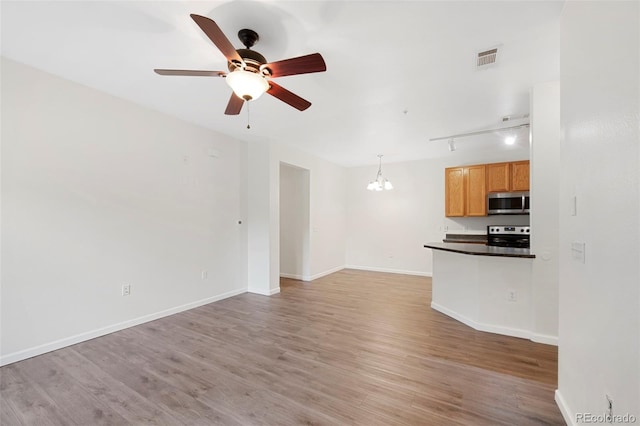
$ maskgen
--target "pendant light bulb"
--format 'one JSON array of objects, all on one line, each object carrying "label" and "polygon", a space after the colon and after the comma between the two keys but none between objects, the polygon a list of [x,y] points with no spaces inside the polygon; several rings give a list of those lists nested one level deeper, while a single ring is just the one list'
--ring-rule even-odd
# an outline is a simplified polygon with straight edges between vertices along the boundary
[{"label": "pendant light bulb", "polygon": [[393,190],[393,186],[389,180],[383,177],[381,169],[381,159],[383,155],[378,155],[379,159],[379,166],[377,174],[375,180],[370,182],[367,186],[367,190],[374,191]]}]

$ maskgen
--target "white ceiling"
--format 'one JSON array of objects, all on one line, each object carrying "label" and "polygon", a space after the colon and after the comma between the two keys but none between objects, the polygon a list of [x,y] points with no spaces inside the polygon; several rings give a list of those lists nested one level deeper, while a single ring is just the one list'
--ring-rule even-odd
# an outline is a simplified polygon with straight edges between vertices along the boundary
[{"label": "white ceiling", "polygon": [[[432,142],[428,139],[505,125],[500,121],[503,116],[529,113],[529,88],[534,84],[559,78],[559,17],[564,3],[559,1],[232,1],[165,1],[1,2],[1,44],[3,56],[246,141],[279,141],[345,166],[377,164],[377,153],[385,154],[385,163],[453,155],[448,150],[446,141]],[[327,64],[327,72],[278,78],[277,83],[314,103],[302,113],[267,94],[250,104],[251,130],[246,129],[247,108],[238,116],[223,115],[231,90],[222,78],[172,77],[154,75],[153,68],[226,70],[226,59],[188,16],[193,12],[213,18],[236,47],[242,47],[236,35],[240,28],[250,28],[258,32],[261,40],[254,46],[269,62],[320,51]],[[517,149],[527,152],[528,140],[525,130],[514,147],[505,147],[498,135],[457,139],[457,151]],[[484,70],[475,70],[475,53],[499,45],[498,65]]]}]

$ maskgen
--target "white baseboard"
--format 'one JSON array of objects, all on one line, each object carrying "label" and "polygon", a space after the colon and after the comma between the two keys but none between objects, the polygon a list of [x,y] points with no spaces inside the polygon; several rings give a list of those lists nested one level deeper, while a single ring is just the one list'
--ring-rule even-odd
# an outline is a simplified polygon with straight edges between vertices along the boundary
[{"label": "white baseboard", "polygon": [[326,276],[339,271],[345,268],[344,266],[338,266],[322,272],[309,276],[307,276],[303,277],[303,281],[312,281],[319,278]]},{"label": "white baseboard", "polygon": [[558,407],[567,425],[571,426],[575,426],[577,424],[573,421],[574,417],[570,413],[570,411],[559,389],[556,389],[555,394],[555,400]]},{"label": "white baseboard", "polygon": [[431,277],[433,275],[428,272],[403,270],[386,268],[371,267],[367,266],[348,265],[346,266],[339,266],[310,276],[308,275],[300,275],[296,274],[280,273],[280,277],[306,281],[312,281],[339,271],[345,269],[366,270],[364,271],[380,272],[410,275]]},{"label": "white baseboard", "polygon": [[260,295],[269,296],[280,293],[280,287],[274,288],[267,291],[263,289],[259,288],[252,288],[250,286],[247,292]]},{"label": "white baseboard", "polygon": [[404,270],[388,268],[383,268],[368,266],[348,265],[344,267],[347,269],[365,270],[363,271],[381,272],[399,274],[419,276],[433,277],[431,272],[416,271]]},{"label": "white baseboard", "polygon": [[558,346],[558,336],[546,335],[541,334],[533,333],[531,337],[531,339],[533,342],[546,344],[556,346]]},{"label": "white baseboard", "polygon": [[344,266],[339,266],[317,274],[311,275],[300,275],[296,274],[280,273],[280,277],[299,280],[308,282],[317,279],[344,269]]},{"label": "white baseboard", "polygon": [[147,315],[108,326],[75,335],[37,346],[5,355],[0,357],[0,366],[6,365],[59,349],[125,329],[184,311],[196,308],[204,305],[247,292],[245,288],[231,291],[207,298]]},{"label": "white baseboard", "polygon": [[304,279],[303,275],[294,274],[282,273],[281,271],[280,276],[281,278],[285,278],[299,280],[304,280]]},{"label": "white baseboard", "polygon": [[440,305],[436,303],[432,302],[431,307],[436,310],[457,320],[479,331],[487,332],[504,335],[532,340],[532,333],[526,330],[480,323]]}]

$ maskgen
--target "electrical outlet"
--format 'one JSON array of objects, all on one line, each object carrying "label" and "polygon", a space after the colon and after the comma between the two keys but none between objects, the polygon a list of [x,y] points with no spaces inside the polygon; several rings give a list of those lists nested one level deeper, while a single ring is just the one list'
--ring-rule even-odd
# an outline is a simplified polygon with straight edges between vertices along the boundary
[{"label": "electrical outlet", "polygon": [[130,284],[124,284],[122,287],[122,296],[129,296],[131,293],[131,288]]},{"label": "electrical outlet", "polygon": [[206,270],[202,270],[201,275],[201,279],[204,280],[208,279],[208,271]]},{"label": "electrical outlet", "polygon": [[509,288],[507,297],[508,301],[512,302],[516,302],[517,300],[517,291],[514,289],[510,289]]}]

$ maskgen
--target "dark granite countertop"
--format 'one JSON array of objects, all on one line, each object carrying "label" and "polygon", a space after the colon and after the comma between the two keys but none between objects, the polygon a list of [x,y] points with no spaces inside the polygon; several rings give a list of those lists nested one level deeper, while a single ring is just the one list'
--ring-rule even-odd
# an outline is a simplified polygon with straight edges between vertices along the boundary
[{"label": "dark granite countertop", "polygon": [[486,244],[487,240],[487,237],[486,233],[482,234],[457,233],[456,233],[447,233],[444,238],[442,242],[449,243],[467,243]]},{"label": "dark granite countertop", "polygon": [[507,257],[526,258],[535,258],[535,255],[530,253],[530,249],[518,248],[496,247],[473,243],[444,243],[435,242],[423,245],[428,248],[470,255],[491,256]]}]

